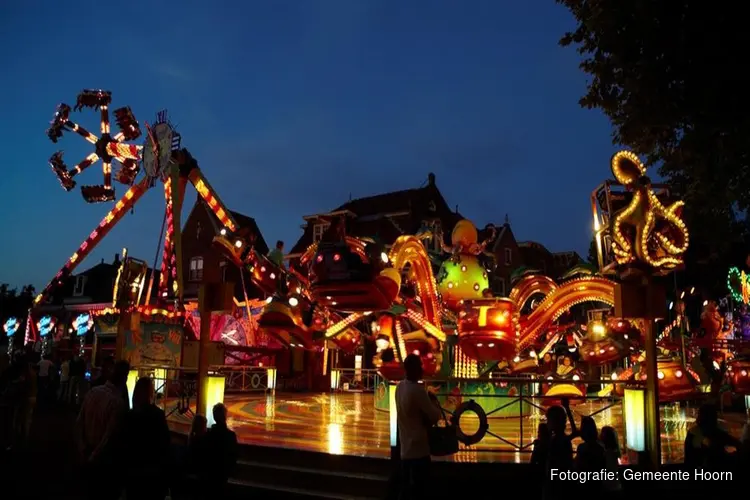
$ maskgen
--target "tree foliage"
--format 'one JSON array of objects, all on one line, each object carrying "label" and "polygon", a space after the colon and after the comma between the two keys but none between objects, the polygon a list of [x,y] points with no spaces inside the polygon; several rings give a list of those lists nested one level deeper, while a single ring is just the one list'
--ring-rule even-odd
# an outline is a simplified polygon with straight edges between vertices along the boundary
[{"label": "tree foliage", "polygon": [[32,285],[23,286],[20,292],[15,288],[10,288],[8,284],[2,283],[0,286],[0,317],[3,321],[9,317],[14,316],[22,320],[26,316],[28,309],[32,306],[35,295],[35,287]]},{"label": "tree foliage", "polygon": [[629,147],[660,167],[660,173],[686,198],[688,226],[704,240],[724,239],[737,230],[736,218],[750,207],[750,72],[746,69],[747,51],[750,46],[750,31],[746,27],[745,9],[741,2],[712,2],[697,0],[656,1],[652,0],[555,0],[568,8],[577,22],[576,28],[562,37],[561,46],[575,46],[582,57],[581,69],[590,76],[586,93],[579,103],[584,107],[601,109],[613,124],[613,142]]}]

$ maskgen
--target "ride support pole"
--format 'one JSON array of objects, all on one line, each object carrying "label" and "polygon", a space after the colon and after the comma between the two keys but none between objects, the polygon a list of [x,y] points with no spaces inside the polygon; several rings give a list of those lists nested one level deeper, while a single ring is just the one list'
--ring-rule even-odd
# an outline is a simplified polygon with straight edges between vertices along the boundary
[{"label": "ride support pole", "polygon": [[657,352],[654,323],[654,319],[646,319],[644,328],[646,357],[645,361],[647,378],[646,383],[645,404],[646,442],[647,466],[649,470],[658,471],[660,464],[661,451],[660,430],[660,424],[658,386]]},{"label": "ride support pole", "polygon": [[198,310],[200,315],[200,337],[199,342],[196,408],[196,414],[206,416],[206,406],[208,392],[209,347],[211,342],[211,316],[213,311],[223,312],[232,312],[234,283],[209,283],[205,282],[200,285]]},{"label": "ride support pole", "polygon": [[208,355],[210,339],[211,321],[211,310],[207,296],[208,288],[206,284],[200,285],[199,298],[200,330],[198,360],[198,368],[196,406],[196,415],[201,415],[205,416],[204,406],[207,399],[207,391],[208,369],[209,360]]}]

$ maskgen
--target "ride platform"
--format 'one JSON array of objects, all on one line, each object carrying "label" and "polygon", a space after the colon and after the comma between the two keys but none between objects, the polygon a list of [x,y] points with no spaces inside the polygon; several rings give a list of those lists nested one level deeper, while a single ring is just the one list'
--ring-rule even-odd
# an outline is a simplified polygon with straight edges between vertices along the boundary
[{"label": "ride platform", "polygon": [[[223,400],[229,411],[229,425],[237,434],[239,442],[243,445],[299,450],[334,455],[343,455],[382,459],[390,458],[390,419],[388,411],[376,409],[375,394],[355,392],[304,393],[269,393],[227,394]],[[465,446],[455,455],[435,459],[439,461],[467,463],[488,463],[499,462],[522,463],[528,462],[539,423],[543,421],[541,410],[530,412],[526,416],[489,418],[489,432],[477,445]],[[676,403],[661,407],[662,439],[662,463],[674,463],[683,461],[683,444],[687,432],[694,422],[697,407]],[[599,428],[608,424],[616,429],[624,450],[624,429],[620,404],[609,405],[599,400],[591,400],[572,407],[577,423],[582,416],[590,415],[594,417]],[[168,417],[171,430],[183,433],[189,432],[191,413],[174,412]],[[721,417],[721,424],[734,435],[739,438],[745,415],[726,413]],[[460,418],[460,426],[465,433],[472,434],[480,424],[474,414],[466,413]]]}]

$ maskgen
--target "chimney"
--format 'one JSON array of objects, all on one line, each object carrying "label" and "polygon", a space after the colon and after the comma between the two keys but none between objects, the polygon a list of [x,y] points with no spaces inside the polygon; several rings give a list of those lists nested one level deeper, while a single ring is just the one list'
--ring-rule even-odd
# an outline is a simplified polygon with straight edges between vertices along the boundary
[{"label": "chimney", "polygon": [[119,265],[120,263],[120,257],[119,253],[116,253],[114,259],[113,264],[115,265]]},{"label": "chimney", "polygon": [[458,204],[457,204],[455,209],[455,213],[458,214]]},{"label": "chimney", "polygon": [[434,173],[430,172],[428,175],[428,185],[431,186],[435,186],[436,181],[436,177]]},{"label": "chimney", "polygon": [[104,258],[101,259],[101,264],[104,264]]}]

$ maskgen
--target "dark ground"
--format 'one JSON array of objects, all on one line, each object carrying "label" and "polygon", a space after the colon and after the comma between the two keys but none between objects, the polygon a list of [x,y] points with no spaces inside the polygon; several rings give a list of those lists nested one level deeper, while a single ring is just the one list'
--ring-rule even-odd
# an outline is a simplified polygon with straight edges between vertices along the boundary
[{"label": "dark ground", "polygon": [[[0,461],[0,469],[5,479],[2,484],[3,498],[16,499],[75,499],[80,498],[81,489],[77,471],[77,456],[73,432],[75,419],[74,412],[62,407],[42,404],[37,407],[32,422],[29,438],[25,446],[9,451],[3,449]],[[9,493],[6,498],[5,491]]]},{"label": "dark ground", "polygon": [[[0,448],[0,499],[81,499],[85,483],[80,475],[74,436],[75,412],[55,404],[37,405],[32,423],[29,438],[25,446],[9,451]],[[720,496],[726,489],[744,495],[748,490],[748,470],[737,472],[733,481],[708,484],[679,484],[639,482],[627,484],[628,496],[638,495],[650,491],[657,494],[676,493],[679,500],[690,498],[700,498],[704,500],[713,496]],[[505,468],[500,466],[492,474],[501,483],[526,483],[526,487],[530,486],[528,478],[522,479],[518,477],[509,481],[501,479]],[[471,490],[471,485],[465,485],[458,490]]]}]

